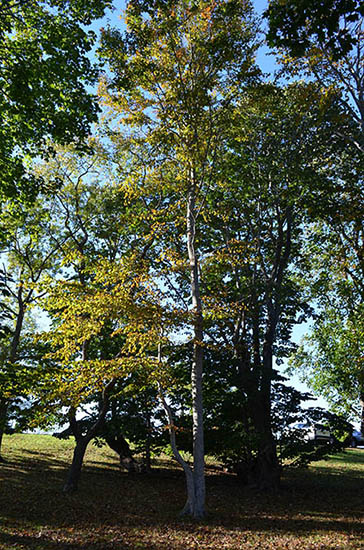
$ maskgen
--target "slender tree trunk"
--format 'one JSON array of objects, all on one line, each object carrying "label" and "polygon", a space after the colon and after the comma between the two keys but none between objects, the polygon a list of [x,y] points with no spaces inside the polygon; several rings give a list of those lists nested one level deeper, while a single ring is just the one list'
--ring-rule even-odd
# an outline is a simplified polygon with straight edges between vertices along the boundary
[{"label": "slender tree trunk", "polygon": [[191,372],[192,398],[193,424],[193,472],[194,494],[194,505],[190,504],[184,510],[185,513],[197,518],[205,516],[205,488],[204,465],[204,442],[203,419],[203,349],[202,345],[203,335],[203,327],[202,304],[200,293],[200,287],[198,263],[198,258],[195,249],[196,221],[195,192],[195,185],[193,184],[189,192],[187,210],[187,246],[190,269],[191,291],[193,314],[193,328],[194,332],[193,355],[193,360]]},{"label": "slender tree trunk", "polygon": [[188,196],[186,220],[187,230],[187,247],[190,272],[193,324],[193,358],[191,371],[192,401],[193,435],[193,470],[181,456],[176,446],[174,422],[171,411],[161,391],[160,396],[168,418],[171,446],[175,458],[182,467],[186,476],[187,496],[186,503],[181,513],[183,515],[189,515],[197,519],[202,518],[205,514],[205,490],[203,408],[203,323],[202,304],[200,292],[200,284],[198,259],[195,248],[196,222],[196,188],[194,175],[192,173],[191,184]]},{"label": "slender tree trunk", "polygon": [[[19,286],[17,297],[18,303],[18,311],[15,328],[11,342],[10,347],[9,353],[8,362],[13,364],[17,361],[18,350],[25,312],[25,305],[23,299],[23,283],[21,282]],[[2,398],[0,400],[0,462],[4,462],[4,460],[1,456],[1,449],[7,418],[7,414],[10,401]],[[31,298],[31,293],[29,293],[28,298]]]},{"label": "slender tree trunk", "polygon": [[196,499],[196,495],[195,482],[193,472],[190,466],[183,458],[179,452],[176,443],[174,419],[173,418],[172,412],[163,394],[162,388],[160,386],[160,397],[167,416],[169,429],[170,441],[173,454],[176,460],[182,467],[184,471],[186,481],[187,497],[185,505],[180,515],[190,515],[194,517],[200,517],[195,515]]},{"label": "slender tree trunk", "polygon": [[364,392],[360,394],[361,415],[361,421],[360,428],[361,434],[363,434],[364,436]]},{"label": "slender tree trunk", "polygon": [[5,459],[2,457],[1,452],[3,436],[5,431],[7,416],[7,411],[9,403],[7,399],[1,398],[0,401],[0,463],[4,463]]}]

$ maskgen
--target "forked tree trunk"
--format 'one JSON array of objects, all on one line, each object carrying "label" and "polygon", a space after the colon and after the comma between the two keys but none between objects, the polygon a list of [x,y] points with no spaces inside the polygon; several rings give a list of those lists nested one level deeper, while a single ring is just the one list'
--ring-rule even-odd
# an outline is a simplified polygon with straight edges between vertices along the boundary
[{"label": "forked tree trunk", "polygon": [[[235,337],[236,355],[239,359],[239,368],[240,388],[243,396],[247,395],[247,410],[246,417],[251,419],[257,439],[257,455],[253,454],[248,448],[246,455],[241,457],[241,461],[237,466],[236,471],[241,481],[245,484],[253,486],[263,491],[275,491],[279,488],[280,476],[280,465],[277,457],[275,441],[272,434],[271,417],[271,396],[272,364],[272,346],[274,337],[275,317],[267,328],[263,348],[263,356],[261,357],[259,347],[260,330],[259,323],[259,311],[255,302],[254,306],[255,314],[253,321],[253,367],[251,363],[251,354],[243,344]],[[245,425],[248,429],[248,421]]]},{"label": "forked tree trunk", "polygon": [[[256,426],[259,439],[259,444],[257,460],[257,484],[260,489],[278,491],[280,483],[280,465],[278,460],[275,442],[272,432],[271,409],[271,389],[273,374],[273,346],[276,335],[276,330],[280,315],[281,306],[279,296],[281,291],[284,274],[287,267],[291,252],[292,209],[288,206],[285,211],[285,215],[280,221],[280,229],[275,252],[275,260],[269,287],[267,287],[267,302],[268,320],[264,336],[260,395],[260,404],[256,420]],[[285,222],[287,226],[285,235],[283,228]]]},{"label": "forked tree trunk", "polygon": [[84,436],[79,433],[79,428],[75,416],[75,409],[70,409],[70,426],[77,442],[74,450],[73,459],[67,475],[66,481],[63,487],[63,492],[67,493],[76,491],[77,490],[82,468],[84,456],[89,443],[99,432],[104,422],[109,406],[109,393],[116,383],[116,379],[112,379],[107,384],[104,389],[102,397],[102,406],[97,419]]},{"label": "forked tree trunk", "polygon": [[277,316],[276,312],[270,312],[270,318],[266,332],[263,347],[262,378],[260,392],[260,405],[257,410],[256,415],[256,424],[259,440],[258,452],[256,464],[256,476],[258,488],[265,491],[278,491],[280,483],[280,467],[277,455],[276,446],[272,432],[271,409],[271,388],[273,373],[273,346]]},{"label": "forked tree trunk", "polygon": [[189,465],[183,458],[179,452],[176,443],[174,419],[170,408],[163,394],[163,391],[160,387],[160,397],[167,416],[171,447],[176,460],[182,467],[184,471],[186,481],[187,497],[185,505],[181,512],[181,515],[189,515],[196,518],[200,518],[202,516],[199,515],[200,509],[198,500],[199,496],[196,490],[197,489],[192,469]]}]

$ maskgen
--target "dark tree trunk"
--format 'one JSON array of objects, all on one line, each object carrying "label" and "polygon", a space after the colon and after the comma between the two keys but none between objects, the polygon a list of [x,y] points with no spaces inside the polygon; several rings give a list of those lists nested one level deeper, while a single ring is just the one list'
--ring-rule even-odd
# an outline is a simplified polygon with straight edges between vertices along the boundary
[{"label": "dark tree trunk", "polygon": [[1,454],[3,436],[5,431],[7,416],[7,412],[9,401],[3,398],[1,399],[0,400],[0,463],[4,463],[5,461]]},{"label": "dark tree trunk", "polygon": [[102,406],[97,419],[93,425],[88,429],[86,434],[82,435],[80,432],[79,424],[76,420],[76,410],[71,407],[69,414],[70,427],[75,438],[76,442],[72,463],[69,469],[66,482],[63,488],[63,492],[73,492],[77,490],[81,472],[84,457],[88,444],[93,438],[97,436],[104,423],[106,414],[109,407],[109,393],[116,383],[116,379],[111,379],[105,387],[102,396]]},{"label": "dark tree trunk", "polygon": [[[13,364],[16,362],[17,358],[18,350],[25,312],[25,305],[23,299],[23,282],[19,286],[17,297],[18,303],[18,310],[15,329],[12,338],[10,346],[8,361]],[[0,402],[0,462],[4,462],[4,460],[1,456],[1,447],[6,425],[8,408],[10,401],[1,397]],[[30,299],[33,291],[31,290],[28,295],[28,299]]]},{"label": "dark tree trunk", "polygon": [[270,434],[267,434],[263,439],[262,443],[259,449],[256,464],[255,475],[258,489],[262,491],[270,491],[277,492],[280,486],[280,482],[281,468],[277,457],[276,446],[274,441]]},{"label": "dark tree trunk", "polygon": [[[291,208],[287,207],[285,214],[279,221],[279,227],[275,255],[275,261],[270,279],[267,283],[266,294],[266,304],[268,316],[264,338],[260,388],[259,393],[259,404],[255,418],[255,423],[259,440],[259,444],[256,465],[256,478],[259,489],[277,491],[279,487],[281,470],[277,455],[276,446],[272,432],[271,409],[271,390],[273,374],[273,346],[276,335],[276,330],[280,315],[281,305],[280,296],[284,274],[291,252],[291,235],[292,213]],[[286,221],[287,226],[285,234],[283,228]]]},{"label": "dark tree trunk", "polygon": [[90,438],[86,437],[81,437],[77,442],[74,451],[72,463],[69,469],[67,477],[66,482],[63,488],[63,492],[68,493],[77,491],[84,457]]},{"label": "dark tree trunk", "polygon": [[256,465],[256,475],[258,488],[261,490],[267,490],[278,491],[280,483],[280,467],[277,455],[276,446],[272,432],[271,413],[271,388],[273,373],[273,353],[272,349],[273,345],[276,325],[278,316],[276,311],[270,311],[270,320],[266,332],[263,347],[263,364],[260,393],[260,407],[257,408],[256,420],[256,424],[259,440],[259,444]]},{"label": "dark tree trunk", "polygon": [[129,446],[122,434],[115,436],[107,436],[105,439],[110,448],[118,454],[120,459],[120,466],[128,471],[128,473],[134,473],[138,470],[136,462],[133,457]]},{"label": "dark tree trunk", "polygon": [[152,468],[151,467],[151,451],[150,438],[148,437],[146,441],[144,463],[143,467],[146,473],[151,473]]}]

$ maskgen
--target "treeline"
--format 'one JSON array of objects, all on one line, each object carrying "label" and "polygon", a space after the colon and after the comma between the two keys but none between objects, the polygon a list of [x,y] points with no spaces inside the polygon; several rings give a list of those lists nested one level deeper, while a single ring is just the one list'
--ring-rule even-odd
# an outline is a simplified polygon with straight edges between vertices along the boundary
[{"label": "treeline", "polygon": [[[1,302],[0,439],[9,424],[19,429],[68,423],[62,436],[75,435],[74,457],[64,489],[76,490],[87,445],[92,441],[109,443],[129,471],[140,470],[127,441],[144,454],[143,468],[150,468],[152,454],[168,447],[186,473],[187,501],[183,512],[199,518],[205,514],[204,456],[207,451],[261,490],[278,490],[283,460],[307,461],[323,449],[310,452],[292,423],[302,417],[301,401],[308,397],[285,385],[275,366],[288,357],[332,402],[333,410],[351,418],[360,412],[364,383],[363,354],[363,114],[363,68],[360,5],[346,12],[332,4],[330,24],[313,8],[303,23],[295,17],[294,2],[272,4],[267,12],[270,44],[278,46],[279,74],[273,79],[262,74],[254,59],[263,38],[251,5],[243,0],[201,1],[128,1],[125,14],[126,33],[110,27],[102,30],[97,54],[104,65],[98,88],[101,116],[89,135],[97,110],[84,85],[96,79],[96,71],[85,56],[95,38],[78,26],[104,13],[109,4],[60,1],[35,5],[19,2],[0,12],[8,26],[1,36],[1,47],[19,57],[19,45],[24,48],[23,70],[35,69],[34,58],[45,61],[29,78],[21,71],[24,97],[9,86],[9,68],[3,60],[0,69],[1,89],[9,95],[1,117],[14,131],[6,140],[0,159],[8,168],[3,178]],[[296,349],[291,340],[293,326],[314,317],[309,342]],[[44,118],[31,119],[33,104],[24,101],[27,96],[44,113]],[[337,415],[325,415],[333,431],[341,427]],[[62,54],[67,63],[58,70],[52,63]],[[324,414],[314,410],[305,414],[317,420]],[[63,124],[55,124],[55,112]]]}]

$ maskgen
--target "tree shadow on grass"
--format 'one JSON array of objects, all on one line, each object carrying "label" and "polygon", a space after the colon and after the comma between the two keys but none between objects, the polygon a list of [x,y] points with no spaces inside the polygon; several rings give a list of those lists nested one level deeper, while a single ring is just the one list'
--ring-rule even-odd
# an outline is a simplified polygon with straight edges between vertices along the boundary
[{"label": "tree shadow on grass", "polygon": [[[102,550],[115,549],[131,548],[161,550],[162,546],[151,542],[146,533],[154,528],[163,531],[171,528],[177,539],[170,548],[177,550],[185,550],[184,539],[197,533],[206,528],[215,532],[221,529],[239,538],[240,534],[247,532],[261,536],[308,537],[311,533],[346,535],[352,534],[357,542],[352,548],[360,549],[362,501],[364,482],[359,471],[352,470],[336,472],[336,467],[324,469],[320,475],[316,471],[292,472],[285,475],[281,492],[277,495],[262,495],[249,488],[240,486],[235,475],[213,471],[207,476],[208,516],[201,524],[177,517],[185,499],[185,483],[182,471],[164,466],[150,474],[131,476],[100,460],[88,462],[83,471],[78,494],[62,495],[61,489],[69,463],[64,459],[51,457],[45,452],[30,451],[23,454],[23,458],[1,466],[0,471],[3,488],[0,494],[0,515],[9,530],[0,534],[0,549],[16,548],[30,548],[36,550]],[[57,540],[57,533],[74,527],[83,535],[70,542]],[[144,535],[124,541],[121,531],[137,532],[141,529]],[[33,533],[35,526],[46,526],[46,531],[38,536]],[[352,456],[352,463],[361,464],[357,454]],[[337,549],[334,543],[325,545],[325,550]],[[113,542],[108,542],[109,530],[114,538]],[[16,534],[9,528],[17,524]],[[234,542],[228,550],[234,550]]]},{"label": "tree shadow on grass", "polygon": [[0,531],[0,548],[13,548],[16,550],[26,548],[33,548],[37,550],[79,550],[83,547],[78,545],[73,544],[69,544],[62,542],[55,542],[47,540],[42,540],[41,537],[24,534],[15,535],[13,534],[4,533]]}]

